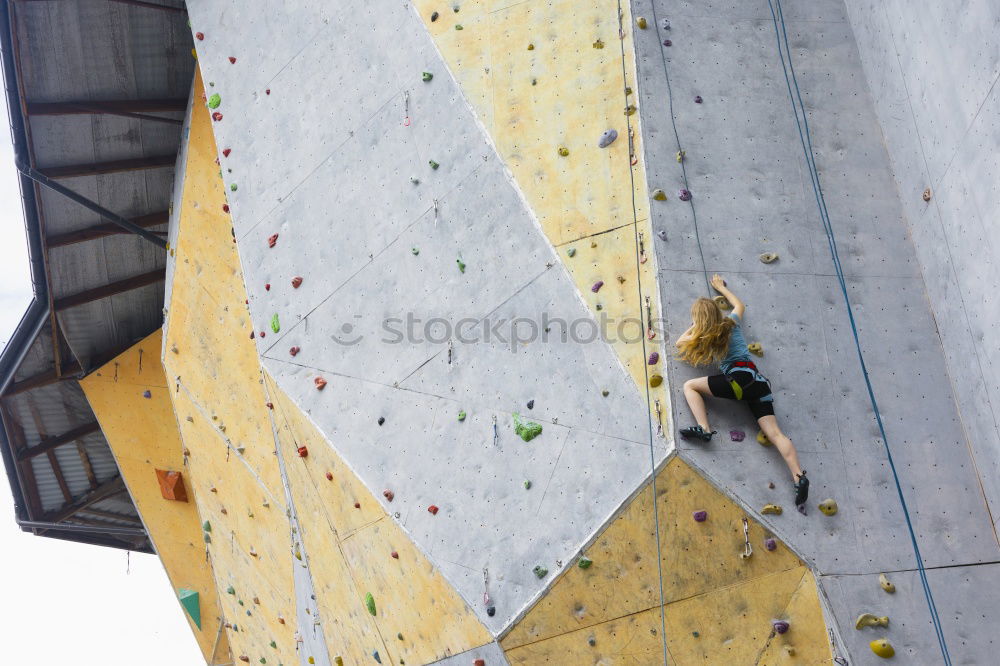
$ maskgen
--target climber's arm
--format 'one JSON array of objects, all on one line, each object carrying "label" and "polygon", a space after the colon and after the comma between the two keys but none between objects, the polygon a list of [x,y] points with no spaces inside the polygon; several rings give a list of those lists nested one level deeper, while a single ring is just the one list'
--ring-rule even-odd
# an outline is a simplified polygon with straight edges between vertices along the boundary
[{"label": "climber's arm", "polygon": [[733,311],[742,322],[745,309],[745,305],[727,286],[723,278],[716,273],[711,280],[712,287],[727,299],[733,307]]}]

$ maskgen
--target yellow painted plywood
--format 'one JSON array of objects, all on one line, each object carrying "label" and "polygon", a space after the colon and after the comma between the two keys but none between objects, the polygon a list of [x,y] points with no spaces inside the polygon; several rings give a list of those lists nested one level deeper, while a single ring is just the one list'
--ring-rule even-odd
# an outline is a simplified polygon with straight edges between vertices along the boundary
[{"label": "yellow painted plywood", "polygon": [[773,635],[757,661],[758,666],[799,665],[824,665],[832,663],[833,656],[819,599],[817,585],[813,574],[807,569],[786,610],[776,618],[789,621],[790,629],[785,635]]}]

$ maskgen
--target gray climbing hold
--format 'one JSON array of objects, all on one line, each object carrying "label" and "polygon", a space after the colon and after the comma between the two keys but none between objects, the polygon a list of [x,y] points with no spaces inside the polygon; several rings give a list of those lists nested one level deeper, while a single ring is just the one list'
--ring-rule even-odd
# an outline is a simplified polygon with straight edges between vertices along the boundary
[{"label": "gray climbing hold", "polygon": [[548,574],[548,570],[540,565],[536,565],[532,570],[536,577],[540,579],[544,578]]},{"label": "gray climbing hold", "polygon": [[671,25],[670,20],[669,18],[664,18],[662,19],[661,20],[661,28],[665,30],[667,30],[671,29]]},{"label": "gray climbing hold", "polygon": [[430,18],[431,22],[435,22],[439,17],[439,13],[436,11],[432,13]]},{"label": "gray climbing hold", "polygon": [[576,249],[571,247],[572,248],[568,248],[567,253],[567,254],[570,258],[574,257],[576,253]]},{"label": "gray climbing hold", "polygon": [[378,425],[381,426],[383,425],[385,421],[385,417],[384,416],[380,416],[377,421]]},{"label": "gray climbing hold", "polygon": [[768,253],[762,253],[759,257],[760,261],[765,264],[771,264],[779,259],[779,255],[776,253],[766,252]]},{"label": "gray climbing hold", "polygon": [[598,144],[600,148],[605,148],[609,146],[618,138],[618,134],[617,130],[613,129],[607,129],[601,136],[599,140]]},{"label": "gray climbing hold", "polygon": [[667,239],[667,234],[666,230],[660,229],[657,233],[658,236],[661,240],[666,241]]},{"label": "gray climbing hold", "polygon": [[376,649],[372,652],[372,656],[375,661],[380,664],[382,663],[379,653]]},{"label": "gray climbing hold", "polygon": [[526,405],[529,410],[533,409],[534,405],[534,400],[532,399],[533,400],[529,400]]}]

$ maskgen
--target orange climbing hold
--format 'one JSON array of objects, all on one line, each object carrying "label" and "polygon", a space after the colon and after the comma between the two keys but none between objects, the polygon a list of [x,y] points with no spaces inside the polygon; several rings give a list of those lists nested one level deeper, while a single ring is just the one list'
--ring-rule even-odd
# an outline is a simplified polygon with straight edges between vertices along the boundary
[{"label": "orange climbing hold", "polygon": [[188,500],[182,476],[180,472],[157,469],[155,471],[162,495],[164,499],[187,502]]},{"label": "orange climbing hold", "polygon": [[298,447],[297,452],[298,456],[304,458],[308,456],[308,450],[306,446],[300,446],[302,447]]},{"label": "orange climbing hold", "polygon": [[302,283],[304,278],[297,276],[292,279],[291,283],[293,287],[297,289]]},{"label": "orange climbing hold", "polygon": [[321,377],[317,377],[314,379],[314,383],[318,391],[319,390],[323,390],[327,384],[326,380]]},{"label": "orange climbing hold", "polygon": [[436,505],[429,505],[428,510],[432,515],[436,515],[438,513],[439,509]]},{"label": "orange climbing hold", "polygon": [[279,236],[278,234],[272,234],[268,239],[268,245],[270,248],[274,248],[276,244],[277,240]]}]

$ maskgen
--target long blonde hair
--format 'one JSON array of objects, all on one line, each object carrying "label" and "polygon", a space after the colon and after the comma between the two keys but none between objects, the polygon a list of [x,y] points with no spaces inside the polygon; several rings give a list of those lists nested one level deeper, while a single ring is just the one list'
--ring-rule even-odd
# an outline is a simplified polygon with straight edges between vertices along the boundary
[{"label": "long blonde hair", "polygon": [[679,359],[696,366],[714,364],[719,362],[726,356],[732,331],[736,323],[730,318],[724,316],[714,301],[706,298],[700,298],[693,303],[691,310],[693,325],[688,334],[677,343]]}]

